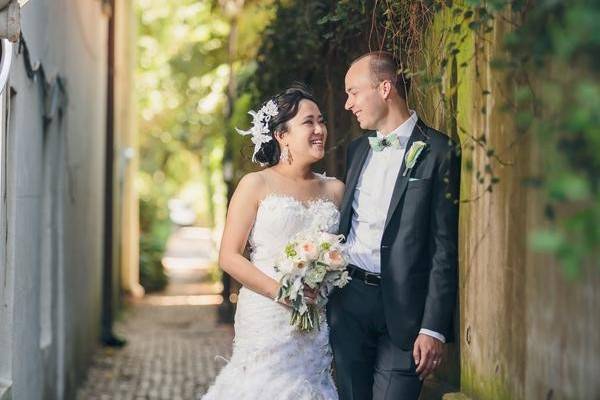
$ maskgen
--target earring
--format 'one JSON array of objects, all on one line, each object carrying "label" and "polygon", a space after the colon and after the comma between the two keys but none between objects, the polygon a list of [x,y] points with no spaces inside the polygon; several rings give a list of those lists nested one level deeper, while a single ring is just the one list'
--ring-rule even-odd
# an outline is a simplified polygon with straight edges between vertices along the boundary
[{"label": "earring", "polygon": [[280,161],[283,161],[287,159],[288,155],[288,151],[287,147],[288,146],[284,147],[280,154]]},{"label": "earring", "polygon": [[289,151],[289,146],[286,144],[284,148],[281,152],[280,159],[282,161],[287,161],[289,165],[290,163],[291,165],[292,161],[291,155]]}]

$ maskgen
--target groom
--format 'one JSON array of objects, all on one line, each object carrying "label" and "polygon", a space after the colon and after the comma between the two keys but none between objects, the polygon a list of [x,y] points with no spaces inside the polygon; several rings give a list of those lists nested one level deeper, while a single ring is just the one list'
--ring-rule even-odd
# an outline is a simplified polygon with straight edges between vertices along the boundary
[{"label": "groom", "polygon": [[374,131],[353,141],[347,150],[346,190],[341,207],[340,233],[345,234],[350,264],[351,283],[333,294],[328,305],[330,336],[336,368],[336,379],[341,400],[416,400],[420,393],[423,379],[440,365],[445,341],[451,340],[453,315],[457,290],[457,241],[460,156],[453,142],[445,135],[425,125],[407,105],[409,82],[396,72],[399,68],[391,54],[384,52],[373,52],[362,56],[353,62],[345,77],[347,97],[345,108],[354,114],[362,129]]}]

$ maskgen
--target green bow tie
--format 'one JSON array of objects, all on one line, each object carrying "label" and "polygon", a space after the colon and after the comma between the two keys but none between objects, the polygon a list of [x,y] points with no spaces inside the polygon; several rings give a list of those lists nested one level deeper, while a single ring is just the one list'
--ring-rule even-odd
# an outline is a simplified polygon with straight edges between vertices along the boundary
[{"label": "green bow tie", "polygon": [[[400,139],[397,134],[391,134],[385,137],[381,138],[376,136],[374,137],[369,137],[369,143],[372,149],[377,152],[382,151],[386,147],[391,147],[395,149],[398,149],[406,146],[406,141]],[[407,139],[406,137],[401,139]]]}]

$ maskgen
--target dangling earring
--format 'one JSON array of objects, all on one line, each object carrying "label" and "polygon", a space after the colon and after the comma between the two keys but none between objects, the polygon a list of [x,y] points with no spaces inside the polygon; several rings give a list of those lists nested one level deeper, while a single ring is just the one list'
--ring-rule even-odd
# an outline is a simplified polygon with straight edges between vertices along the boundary
[{"label": "dangling earring", "polygon": [[280,161],[282,161],[286,160],[288,156],[288,152],[287,145],[281,150],[280,157]]},{"label": "dangling earring", "polygon": [[289,151],[289,146],[286,144],[284,148],[281,152],[280,159],[282,161],[287,161],[289,165],[290,163],[291,165],[292,161],[291,155]]}]

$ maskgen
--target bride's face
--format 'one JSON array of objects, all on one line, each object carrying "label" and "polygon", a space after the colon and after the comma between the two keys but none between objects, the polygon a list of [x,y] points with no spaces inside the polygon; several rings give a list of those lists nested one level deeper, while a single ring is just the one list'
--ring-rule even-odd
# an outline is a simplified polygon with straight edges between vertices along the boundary
[{"label": "bride's face", "polygon": [[287,143],[289,150],[294,161],[307,162],[315,162],[323,158],[325,153],[325,145],[327,137],[327,129],[322,115],[317,105],[312,101],[304,99],[300,101],[298,111],[295,117],[288,121],[287,126],[287,132],[283,134],[281,144]]}]

